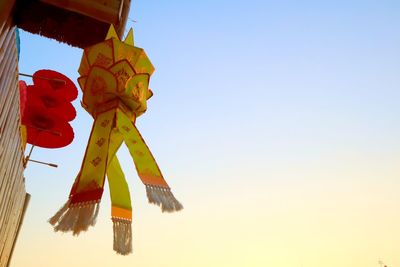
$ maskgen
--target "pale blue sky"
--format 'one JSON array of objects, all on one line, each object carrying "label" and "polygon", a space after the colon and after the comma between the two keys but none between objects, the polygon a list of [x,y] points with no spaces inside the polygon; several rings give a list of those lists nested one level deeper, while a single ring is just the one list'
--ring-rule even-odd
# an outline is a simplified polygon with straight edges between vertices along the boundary
[{"label": "pale blue sky", "polygon": [[[400,266],[398,238],[400,233],[395,224],[400,222],[399,204],[400,116],[400,34],[400,1],[203,1],[134,1],[130,14],[129,27],[134,25],[136,45],[144,48],[156,68],[150,84],[154,94],[147,111],[137,122],[137,126],[150,147],[167,179],[186,208],[181,215],[156,214],[157,209],[146,205],[144,189],[138,180],[127,151],[123,150],[120,157],[130,183],[134,202],[134,216],[139,220],[134,226],[134,246],[139,252],[128,258],[113,256],[111,244],[111,229],[108,221],[109,201],[106,193],[98,226],[107,238],[101,248],[109,262],[99,257],[97,266],[109,266],[114,262],[147,266],[160,266],[156,259],[150,259],[140,249],[146,246],[139,235],[155,229],[146,228],[147,219],[159,220],[158,227],[171,227],[169,219],[178,227],[173,231],[178,241],[181,229],[203,233],[195,243],[189,236],[185,247],[193,247],[193,258],[203,258],[194,263],[169,251],[163,266],[218,266],[242,266],[257,258],[250,266],[339,266],[376,266],[380,256]],[[63,242],[68,250],[78,249],[78,244],[97,244],[101,238],[91,233],[77,240],[65,235],[54,234],[46,221],[66,199],[73,180],[80,166],[92,122],[76,100],[74,104],[79,113],[74,123],[75,140],[69,147],[54,151],[39,149],[34,152],[33,158],[61,164],[57,170],[31,164],[26,172],[27,188],[32,198],[15,256],[15,266],[40,266],[29,262],[43,249],[61,254]],[[82,51],[48,39],[21,32],[20,72],[29,73],[44,68],[60,71],[75,81]],[[214,231],[226,223],[240,233],[236,240],[217,239]],[[175,247],[173,240],[154,235],[144,238],[156,249]],[[228,249],[219,256],[204,248],[208,240]],[[269,242],[283,239],[271,256],[266,251],[272,247]],[[42,257],[39,262],[53,266],[57,259]],[[92,259],[89,255],[76,266],[86,266]],[[354,243],[346,239],[347,230],[354,234]],[[32,242],[39,247],[25,255]],[[232,251],[236,252],[231,263],[228,259]],[[361,223],[365,228],[365,232],[357,232]],[[315,260],[315,254],[321,255],[321,261]],[[330,220],[338,223],[328,228]],[[261,223],[257,226],[252,224],[255,219]]]}]

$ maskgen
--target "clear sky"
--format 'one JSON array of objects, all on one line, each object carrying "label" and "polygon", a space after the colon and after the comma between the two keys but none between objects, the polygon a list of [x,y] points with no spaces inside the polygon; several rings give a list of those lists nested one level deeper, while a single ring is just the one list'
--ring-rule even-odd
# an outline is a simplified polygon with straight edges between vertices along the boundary
[{"label": "clear sky", "polygon": [[[147,203],[144,187],[139,180],[126,149],[122,149],[119,156],[131,188],[134,209],[133,238],[134,253],[126,257],[116,255],[112,249],[112,229],[108,191],[104,194],[97,226],[76,238],[69,234],[54,233],[47,221],[65,201],[81,163],[92,123],[90,116],[74,101],[78,114],[74,122],[75,140],[69,147],[57,150],[36,149],[32,158],[60,164],[58,169],[31,164],[26,171],[27,190],[32,197],[15,251],[12,266],[102,267],[121,266],[162,267],[266,267],[375,267],[380,259],[391,267],[400,267],[400,33],[400,2],[395,0],[325,1],[205,0],[201,1],[166,1],[134,0],[131,8],[129,26],[135,26],[135,43],[146,50],[157,70],[150,81],[154,96],[150,101],[147,113],[138,120],[137,125],[156,158],[173,191],[186,208],[181,213],[163,215],[158,208]],[[21,31],[20,72],[30,73],[43,68],[58,70],[76,81],[82,51],[54,41]]]}]

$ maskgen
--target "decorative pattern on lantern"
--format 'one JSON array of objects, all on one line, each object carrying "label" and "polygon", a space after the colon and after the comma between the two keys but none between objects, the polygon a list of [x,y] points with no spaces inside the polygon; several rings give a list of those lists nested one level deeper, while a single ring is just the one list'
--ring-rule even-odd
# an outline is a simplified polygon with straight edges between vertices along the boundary
[{"label": "decorative pattern on lantern", "polygon": [[160,170],[154,158],[135,125],[136,118],[144,113],[147,108],[146,102],[153,95],[149,88],[149,79],[153,72],[154,68],[143,49],[134,46],[132,28],[129,32],[124,42],[120,41],[112,24],[105,41],[85,49],[78,72],[82,76],[77,80],[83,92],[82,107],[95,118],[82,165],[73,185],[67,202],[49,221],[54,227],[54,231],[71,232],[76,235],[94,225],[98,212],[106,175],[108,180],[112,204],[112,218],[114,226],[114,250],[118,253],[124,255],[131,253],[132,249],[131,224],[132,218],[132,210],[129,189],[123,172],[120,166],[116,153],[124,141],[133,159],[138,175],[146,187],[147,196],[150,203],[160,206],[163,212],[179,211],[183,208],[173,195]]},{"label": "decorative pattern on lantern", "polygon": [[76,88],[72,81],[62,74],[51,70],[38,70],[33,76],[33,80],[34,84],[28,86],[24,81],[20,81],[20,107],[22,132],[27,136],[22,137],[27,143],[44,148],[59,148],[67,146],[73,141],[74,133],[72,128],[69,123],[75,118],[76,112],[71,103],[76,98],[78,93]]}]

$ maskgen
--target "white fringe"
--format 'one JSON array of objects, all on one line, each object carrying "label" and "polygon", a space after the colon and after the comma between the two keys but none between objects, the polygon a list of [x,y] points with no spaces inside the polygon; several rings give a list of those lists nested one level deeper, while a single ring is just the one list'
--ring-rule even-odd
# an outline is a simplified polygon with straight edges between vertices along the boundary
[{"label": "white fringe", "polygon": [[97,218],[99,213],[100,205],[96,205],[95,212],[92,218],[91,226],[95,226],[96,222],[97,222]]},{"label": "white fringe", "polygon": [[162,212],[170,212],[179,211],[183,209],[183,207],[181,203],[175,198],[170,189],[171,188],[159,187],[161,186],[146,185],[146,192],[148,199],[149,203],[157,205],[162,207],[161,208]]},{"label": "white fringe", "polygon": [[67,201],[59,210],[53,217],[51,217],[48,221],[51,225],[55,226],[55,224],[59,221],[61,217],[66,211],[68,209],[69,201]]},{"label": "white fringe", "polygon": [[132,253],[132,224],[130,220],[128,220],[120,218],[113,217],[112,219],[113,223],[113,232],[114,236],[113,247],[114,251],[121,255],[127,255],[131,253]]},{"label": "white fringe", "polygon": [[49,223],[54,226],[54,231],[67,232],[71,231],[75,235],[79,235],[83,231],[87,231],[90,226],[94,226],[99,210],[99,202],[94,201],[79,203],[74,204],[70,205],[68,200],[67,202],[53,217],[49,219]]}]

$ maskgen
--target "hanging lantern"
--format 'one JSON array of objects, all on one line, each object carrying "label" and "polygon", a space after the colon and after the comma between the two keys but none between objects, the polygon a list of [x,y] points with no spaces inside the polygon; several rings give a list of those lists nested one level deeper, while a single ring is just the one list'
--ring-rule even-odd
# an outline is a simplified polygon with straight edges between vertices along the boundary
[{"label": "hanging lantern", "polygon": [[35,86],[40,88],[40,92],[49,95],[53,96],[61,101],[67,102],[71,102],[77,98],[78,92],[76,87],[70,79],[64,75],[58,72],[51,70],[43,69],[45,70],[40,70],[36,71],[33,75],[33,82]]},{"label": "hanging lantern", "polygon": [[41,107],[28,106],[26,115],[22,119],[22,124],[25,125],[27,132],[27,143],[44,148],[59,148],[64,147],[70,144],[74,138],[74,134],[72,128],[69,123],[68,123],[61,118],[49,113],[47,110]]},{"label": "hanging lantern", "polygon": [[154,72],[154,68],[143,49],[134,46],[132,28],[129,32],[124,42],[120,41],[112,25],[105,40],[84,50],[79,71],[81,76],[78,81],[83,93],[82,106],[95,118],[82,165],[70,192],[69,199],[66,203],[49,221],[54,227],[54,231],[71,232],[76,235],[94,225],[96,219],[103,190],[106,174],[109,183],[112,205],[111,215],[114,226],[114,250],[118,253],[124,255],[131,253],[132,249],[131,224],[132,218],[132,210],[129,190],[124,175],[117,158],[116,152],[124,141],[133,159],[138,175],[146,187],[147,196],[150,203],[160,206],[163,212],[179,211],[183,208],[173,195],[160,170],[154,158],[135,125],[136,118],[144,113],[147,108],[146,100],[153,95],[148,88],[150,76]]},{"label": "hanging lantern", "polygon": [[40,70],[33,75],[34,85],[27,86],[25,82],[20,81],[20,107],[22,130],[23,134],[27,143],[44,148],[59,148],[64,147],[70,144],[74,137],[73,129],[68,122],[75,118],[76,112],[71,103],[77,96],[77,90],[73,83],[65,76],[57,72],[49,70]]},{"label": "hanging lantern", "polygon": [[32,97],[32,102],[35,98],[39,102],[38,104],[43,106],[48,109],[49,112],[57,115],[63,118],[67,121],[72,121],[76,116],[76,111],[70,102],[77,98],[78,92],[76,87],[71,80],[64,75],[60,73],[50,70],[40,70],[35,72],[33,76],[34,87],[38,89],[28,91],[35,95],[35,97]]}]

